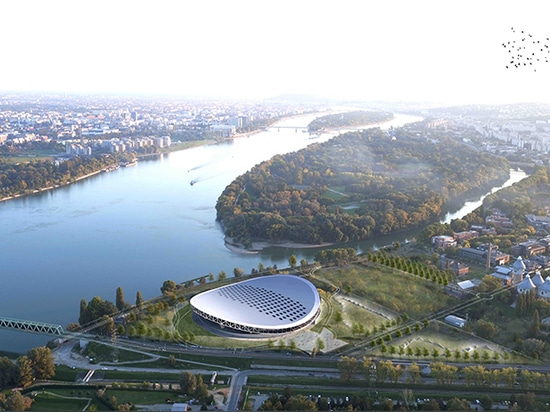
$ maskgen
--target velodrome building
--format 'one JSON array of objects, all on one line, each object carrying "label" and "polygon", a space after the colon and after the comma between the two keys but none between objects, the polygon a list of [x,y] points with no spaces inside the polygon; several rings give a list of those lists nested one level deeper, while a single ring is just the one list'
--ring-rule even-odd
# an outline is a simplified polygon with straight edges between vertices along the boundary
[{"label": "velodrome building", "polygon": [[243,281],[201,293],[191,298],[190,303],[195,315],[207,323],[230,333],[240,335],[276,335],[289,333],[300,329],[314,322],[320,311],[320,298],[317,290],[311,282],[298,276],[290,275],[269,275]]}]

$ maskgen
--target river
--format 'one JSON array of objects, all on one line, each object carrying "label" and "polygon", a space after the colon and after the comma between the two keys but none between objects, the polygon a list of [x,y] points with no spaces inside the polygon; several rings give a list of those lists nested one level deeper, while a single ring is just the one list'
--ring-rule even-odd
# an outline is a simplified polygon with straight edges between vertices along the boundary
[{"label": "river", "polygon": [[[225,271],[230,277],[236,267],[249,271],[260,264],[286,267],[290,254],[312,261],[317,249],[269,248],[258,254],[235,253],[225,247],[222,230],[216,221],[215,202],[227,184],[256,164],[277,154],[298,150],[314,142],[326,141],[338,132],[331,132],[313,139],[301,129],[319,115],[307,115],[282,121],[267,130],[248,137],[229,140],[220,144],[197,147],[141,161],[135,166],[97,175],[68,186],[0,203],[1,228],[0,247],[0,275],[2,282],[0,293],[0,316],[66,325],[78,321],[79,301],[84,298],[89,302],[95,295],[114,302],[116,287],[122,287],[127,301],[134,304],[138,289],[145,299],[159,295],[162,283],[168,279],[180,282]],[[0,350],[22,352],[46,342],[48,337],[18,332],[0,331]],[[396,115],[395,119],[380,126],[385,128],[398,126],[421,119],[410,115]],[[359,250],[369,247],[373,241],[354,245]]]},{"label": "river", "polygon": [[501,189],[507,187],[524,179],[527,175],[524,171],[520,170],[516,170],[510,169],[510,178],[502,185],[497,187],[493,187],[490,192],[480,197],[476,200],[466,201],[462,207],[458,210],[454,212],[448,212],[445,216],[441,223],[450,223],[452,220],[459,219],[474,211],[476,209],[482,205],[484,199],[490,194],[492,194]]}]

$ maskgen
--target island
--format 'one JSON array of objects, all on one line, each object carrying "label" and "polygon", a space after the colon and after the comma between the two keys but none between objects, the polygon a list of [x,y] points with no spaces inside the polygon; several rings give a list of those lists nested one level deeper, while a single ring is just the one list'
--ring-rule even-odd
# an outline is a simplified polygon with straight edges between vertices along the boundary
[{"label": "island", "polygon": [[460,202],[464,197],[485,191],[508,179],[510,164],[504,159],[478,150],[462,141],[465,131],[443,133],[431,128],[426,121],[396,129],[384,130],[374,128],[341,134],[324,143],[313,144],[297,152],[277,156],[256,166],[230,183],[218,199],[216,206],[217,218],[222,224],[231,244],[250,249],[254,241],[264,241],[274,244],[289,241],[304,244],[345,243],[419,227],[435,222],[447,208]]}]

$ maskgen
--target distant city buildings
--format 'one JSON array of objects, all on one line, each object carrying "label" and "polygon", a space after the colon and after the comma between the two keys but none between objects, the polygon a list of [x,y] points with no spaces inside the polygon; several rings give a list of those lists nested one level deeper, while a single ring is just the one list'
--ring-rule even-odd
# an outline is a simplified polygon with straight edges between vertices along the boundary
[{"label": "distant city buildings", "polygon": [[250,126],[252,122],[272,119],[327,109],[323,106],[291,104],[204,100],[158,99],[86,96],[26,95],[12,95],[0,96],[0,145],[21,145],[37,141],[47,142],[52,141],[64,144],[66,156],[83,156],[104,152],[116,153],[142,150],[148,147],[162,148],[168,147],[175,141],[201,140],[207,138],[229,138]]},{"label": "distant city buildings", "polygon": [[[473,107],[457,111],[452,108],[441,108],[429,113],[433,116],[427,124],[427,128],[451,131],[457,136],[464,135],[463,139],[464,143],[472,143],[472,134],[478,134],[478,147],[486,151],[502,155],[522,153],[528,154],[530,161],[541,164],[547,164],[548,156],[550,152],[550,118],[547,105],[526,104],[524,105],[500,105],[480,107]],[[473,112],[471,116],[467,115],[469,110]]]}]

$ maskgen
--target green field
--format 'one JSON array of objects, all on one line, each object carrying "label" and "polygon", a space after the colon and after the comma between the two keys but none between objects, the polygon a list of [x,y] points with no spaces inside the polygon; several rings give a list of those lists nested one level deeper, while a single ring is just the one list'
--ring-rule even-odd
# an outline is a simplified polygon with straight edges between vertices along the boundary
[{"label": "green field", "polygon": [[387,267],[372,264],[368,266],[351,265],[344,267],[327,268],[320,271],[315,275],[330,281],[351,297],[356,297],[373,302],[397,314],[406,314],[413,319],[421,319],[431,313],[455,304],[458,300],[446,294],[441,286],[414,276],[402,273]]},{"label": "green field", "polygon": [[[42,411],[69,411],[82,410],[86,407],[97,410],[110,410],[105,404],[98,399],[96,395],[97,391],[92,387],[69,389],[51,388],[45,387],[44,391],[40,390],[27,393],[26,396],[30,396],[34,401],[31,410]],[[109,388],[105,391],[105,395],[110,398],[115,397],[118,404],[148,405],[159,404],[167,404],[167,399],[174,401],[178,401],[177,392],[170,390],[165,390],[157,389],[153,390],[137,389],[132,390],[128,389],[117,389]]]}]

